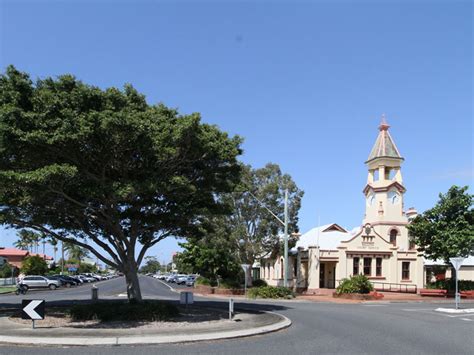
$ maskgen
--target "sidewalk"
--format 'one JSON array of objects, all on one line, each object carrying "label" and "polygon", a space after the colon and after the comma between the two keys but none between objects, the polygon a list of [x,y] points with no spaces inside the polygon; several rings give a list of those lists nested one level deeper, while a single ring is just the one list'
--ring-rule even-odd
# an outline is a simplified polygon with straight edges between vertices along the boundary
[{"label": "sidewalk", "polygon": [[107,328],[100,326],[86,328],[82,327],[44,327],[38,326],[33,330],[31,324],[22,324],[11,320],[6,316],[0,317],[0,343],[5,343],[25,345],[30,344],[55,345],[108,345],[176,343],[235,338],[263,334],[280,330],[288,327],[292,324],[289,319],[277,313],[269,312],[252,313],[248,312],[237,312],[232,321],[228,320],[209,322],[185,323],[158,323],[154,325],[130,326],[126,324],[116,328]]}]

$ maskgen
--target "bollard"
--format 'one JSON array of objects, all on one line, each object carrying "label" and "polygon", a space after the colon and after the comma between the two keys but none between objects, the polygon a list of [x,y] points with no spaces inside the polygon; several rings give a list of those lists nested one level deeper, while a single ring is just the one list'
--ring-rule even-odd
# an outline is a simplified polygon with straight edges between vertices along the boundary
[{"label": "bollard", "polygon": [[92,296],[92,300],[96,301],[97,299],[98,301],[98,287],[97,289],[96,285],[93,285],[91,290]]},{"label": "bollard", "polygon": [[231,297],[229,300],[229,320],[232,320],[233,315],[234,311],[234,301]]}]

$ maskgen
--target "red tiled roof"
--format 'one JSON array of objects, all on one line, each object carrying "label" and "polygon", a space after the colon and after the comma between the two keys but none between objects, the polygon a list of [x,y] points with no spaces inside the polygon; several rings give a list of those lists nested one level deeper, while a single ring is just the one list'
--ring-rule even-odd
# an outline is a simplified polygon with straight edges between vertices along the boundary
[{"label": "red tiled roof", "polygon": [[34,256],[38,256],[46,260],[52,260],[54,259],[50,256],[44,254],[38,253],[32,253],[29,255]]},{"label": "red tiled roof", "polygon": [[28,255],[29,252],[26,250],[22,250],[14,248],[0,248],[0,256],[24,256]]}]

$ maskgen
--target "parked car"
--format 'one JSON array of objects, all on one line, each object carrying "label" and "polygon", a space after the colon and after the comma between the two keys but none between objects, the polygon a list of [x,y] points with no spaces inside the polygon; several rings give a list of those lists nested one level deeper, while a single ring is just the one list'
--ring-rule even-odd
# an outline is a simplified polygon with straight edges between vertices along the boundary
[{"label": "parked car", "polygon": [[52,290],[53,290],[61,286],[61,281],[42,276],[36,275],[29,275],[24,277],[24,278],[20,280],[19,285],[24,286],[28,288],[48,288]]},{"label": "parked car", "polygon": [[181,275],[176,275],[175,280],[174,282],[179,285],[184,285],[186,282],[188,278],[188,275],[180,274]]},{"label": "parked car", "polygon": [[166,276],[165,279],[166,282],[174,282],[174,277],[175,279],[176,274],[170,274]]},{"label": "parked car", "polygon": [[52,276],[48,276],[48,279],[58,280],[66,287],[77,286],[78,282],[67,276],[59,275],[54,275]]},{"label": "parked car", "polygon": [[185,284],[189,287],[193,287],[196,279],[197,277],[193,275],[189,275],[186,280]]},{"label": "parked car", "polygon": [[96,279],[82,274],[75,276],[78,277],[85,282],[93,282],[97,281]]}]

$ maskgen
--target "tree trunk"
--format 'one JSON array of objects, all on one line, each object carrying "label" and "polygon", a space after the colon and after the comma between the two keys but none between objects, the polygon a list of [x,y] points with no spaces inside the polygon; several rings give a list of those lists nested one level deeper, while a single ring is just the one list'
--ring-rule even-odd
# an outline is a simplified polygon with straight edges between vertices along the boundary
[{"label": "tree trunk", "polygon": [[127,264],[128,265],[124,265],[124,275],[126,280],[127,288],[127,294],[129,302],[141,302],[142,300],[141,292],[138,277],[138,269],[135,260],[129,260]]}]

